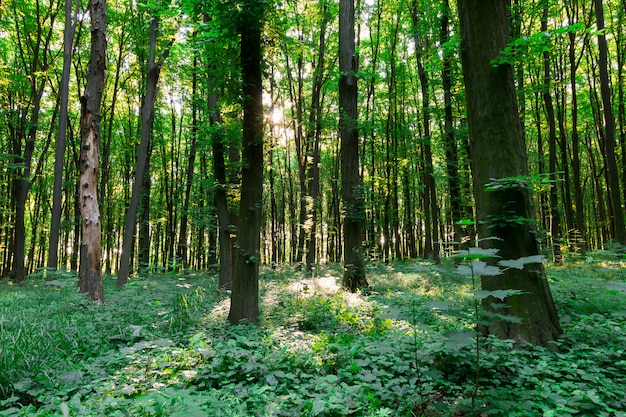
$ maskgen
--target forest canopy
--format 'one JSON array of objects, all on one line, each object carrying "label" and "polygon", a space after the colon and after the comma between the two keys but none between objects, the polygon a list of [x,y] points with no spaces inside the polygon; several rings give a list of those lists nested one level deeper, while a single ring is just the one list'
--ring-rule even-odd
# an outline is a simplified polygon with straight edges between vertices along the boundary
[{"label": "forest canopy", "polygon": [[[102,226],[102,269],[107,273],[118,271],[125,229],[131,228],[130,269],[206,269],[217,263],[220,235],[234,235],[240,195],[242,105],[238,13],[245,3],[177,1],[140,3],[108,1],[106,78],[103,92],[98,193]],[[456,4],[410,1],[356,3],[355,75],[358,82],[358,128],[364,246],[368,259],[437,258],[455,248],[450,244],[473,234],[457,222],[475,217],[471,170],[471,157],[460,56],[460,36]],[[569,1],[515,1],[511,6],[511,39],[492,61],[493,66],[512,65],[528,158],[528,181],[534,192],[537,238],[552,258],[623,242],[623,201],[626,194],[624,76],[625,57],[624,10],[622,3]],[[90,47],[90,20],[86,2],[70,5],[69,22],[64,20],[63,1],[3,1],[1,48],[2,141],[2,250],[1,275],[19,278],[48,266],[78,270],[81,234],[77,196],[80,99],[84,94]],[[340,152],[338,136],[338,3],[323,1],[273,2],[265,8],[262,31],[264,158],[260,262],[265,263],[301,263],[309,266],[343,259]],[[65,153],[55,156],[60,118],[64,35],[73,30],[69,51],[67,124],[59,131],[68,139]],[[150,64],[160,69],[147,147],[139,147]],[[146,166],[135,223],[125,224],[139,153],[145,153]],[[49,251],[52,208],[60,210],[58,249]],[[61,176],[62,197],[58,206],[52,202],[55,177]],[[615,122],[612,133],[605,126],[609,109]],[[595,10],[603,8],[603,27],[599,27]],[[220,207],[233,218],[218,221]],[[62,156],[62,173],[54,170],[55,160]],[[52,252],[59,258],[54,265],[47,264]],[[602,71],[609,83],[604,92]]]}]

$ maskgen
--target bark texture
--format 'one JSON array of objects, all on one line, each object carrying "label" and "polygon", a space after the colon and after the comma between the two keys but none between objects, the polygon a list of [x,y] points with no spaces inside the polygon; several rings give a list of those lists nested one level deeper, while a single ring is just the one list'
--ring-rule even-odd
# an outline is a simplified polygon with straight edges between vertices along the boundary
[{"label": "bark texture", "polygon": [[[465,83],[472,161],[479,238],[495,238],[483,241],[481,246],[498,247],[502,259],[514,259],[538,254],[538,247],[534,227],[534,213],[531,194],[523,179],[528,175],[527,159],[522,126],[518,112],[512,66],[508,64],[492,65],[491,60],[495,59],[508,43],[510,34],[510,0],[458,0],[461,29],[462,64]],[[507,297],[503,303],[498,303],[492,298],[484,299],[483,308],[501,314],[512,315],[522,319],[520,324],[494,318],[485,331],[500,337],[543,345],[555,339],[561,332],[555,305],[541,264],[530,264],[522,270],[508,269],[503,276],[480,278],[483,290],[515,289],[525,291],[523,295]],[[487,183],[517,176],[519,181],[513,181],[512,186],[489,192],[486,188]]]},{"label": "bark texture", "polygon": [[254,0],[242,14],[240,25],[241,62],[243,87],[243,112],[242,173],[240,208],[234,274],[232,283],[231,304],[228,318],[230,323],[235,324],[246,321],[254,324],[258,323],[259,307],[259,293],[258,282],[260,258],[260,235],[262,216],[263,160],[263,134],[262,73],[261,63],[262,57],[261,37],[264,2],[260,0]]},{"label": "bark texture", "polygon": [[107,42],[106,37],[106,0],[91,0],[90,5],[91,29],[91,52],[84,95],[81,99],[82,110],[80,123],[81,135],[80,161],[79,163],[80,173],[78,197],[82,221],[82,235],[79,290],[89,295],[93,300],[104,301],[101,270],[101,219],[97,195],[98,174],[100,159],[100,123],[102,115],[100,109],[105,79]]},{"label": "bark texture", "polygon": [[364,191],[360,176],[359,163],[359,141],[357,124],[358,120],[357,96],[358,90],[356,73],[358,69],[355,54],[354,11],[354,0],[340,0],[339,19],[339,65],[340,69],[339,90],[339,132],[341,143],[341,172],[342,196],[344,215],[343,229],[344,235],[344,270],[342,283],[344,287],[352,291],[368,286],[365,274],[364,263],[363,243],[365,217],[364,210]]}]

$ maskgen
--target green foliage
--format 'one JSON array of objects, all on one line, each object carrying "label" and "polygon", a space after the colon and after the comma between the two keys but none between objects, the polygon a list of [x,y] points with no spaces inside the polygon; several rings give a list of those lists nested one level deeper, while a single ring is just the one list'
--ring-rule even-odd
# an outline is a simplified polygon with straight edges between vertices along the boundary
[{"label": "green foliage", "polygon": [[581,22],[568,25],[552,30],[536,33],[529,36],[520,37],[513,40],[500,53],[499,57],[491,61],[492,66],[496,67],[500,65],[509,64],[513,64],[525,61],[529,56],[533,57],[551,49],[554,38],[572,33],[581,33],[589,30],[585,28],[585,24]]},{"label": "green foliage", "polygon": [[[553,350],[531,346],[514,346],[512,341],[480,337],[480,377],[473,415],[470,411],[476,373],[476,341],[472,308],[484,295],[499,298],[516,295],[512,292],[483,292],[473,289],[468,277],[459,275],[453,262],[437,265],[409,262],[372,266],[368,273],[373,291],[368,295],[345,293],[337,288],[341,268],[321,269],[317,278],[296,279],[298,274],[289,268],[264,272],[262,327],[226,325],[225,309],[213,276],[142,275],[122,289],[114,289],[112,279],[104,279],[108,297],[106,306],[96,306],[75,292],[76,277],[64,274],[51,281],[33,280],[20,287],[0,283],[0,385],[0,416],[255,416],[433,416],[472,415],[535,417],[551,416],[601,416],[624,417],[626,360],[626,311],[622,302],[626,289],[618,279],[624,262],[613,258],[605,264],[598,254],[597,260],[548,269],[566,333]],[[467,262],[480,262],[497,254],[473,249]],[[500,262],[502,269],[540,261],[535,258]]]}]

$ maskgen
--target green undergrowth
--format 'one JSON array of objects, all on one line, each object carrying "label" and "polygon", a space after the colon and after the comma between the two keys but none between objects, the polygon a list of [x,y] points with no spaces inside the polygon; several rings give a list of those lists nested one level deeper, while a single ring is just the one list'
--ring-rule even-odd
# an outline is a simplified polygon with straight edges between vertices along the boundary
[{"label": "green undergrowth", "polygon": [[480,338],[481,360],[478,387],[475,391],[476,361],[472,288],[468,278],[456,274],[453,261],[440,266],[414,261],[370,265],[367,275],[373,288],[365,294],[350,294],[338,288],[341,270],[336,264],[317,270],[312,278],[290,267],[262,270],[262,314],[260,326],[227,326],[228,294],[218,291],[214,274],[171,275],[157,274],[135,277],[125,288],[115,289],[113,277],[105,277],[106,305],[93,304],[76,293],[76,277],[65,272],[50,280],[35,276],[21,286],[0,280],[0,416],[459,416],[590,416],[626,417],[626,286],[623,261],[599,254],[548,269],[548,275],[566,334],[550,349],[531,346],[514,347],[510,341]]}]

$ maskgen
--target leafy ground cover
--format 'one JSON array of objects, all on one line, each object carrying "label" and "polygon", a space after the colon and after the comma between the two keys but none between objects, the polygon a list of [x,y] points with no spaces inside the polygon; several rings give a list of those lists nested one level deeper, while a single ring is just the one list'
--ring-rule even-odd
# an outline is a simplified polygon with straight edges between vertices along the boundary
[{"label": "leafy ground cover", "polygon": [[515,349],[510,341],[480,339],[478,385],[476,345],[473,338],[474,302],[470,280],[454,272],[454,264],[439,266],[411,261],[371,265],[368,271],[373,290],[367,294],[349,294],[338,289],[340,269],[333,264],[309,277],[287,267],[262,272],[262,326],[227,326],[228,294],[217,290],[215,276],[200,274],[181,275],[157,274],[136,277],[124,289],[114,289],[114,279],[105,279],[107,305],[94,305],[75,292],[76,278],[70,273],[46,280],[34,277],[21,287],[0,281],[0,416],[449,416],[626,416],[626,278],[624,261],[602,253],[566,265],[547,269],[565,332],[556,350],[527,346]]}]

